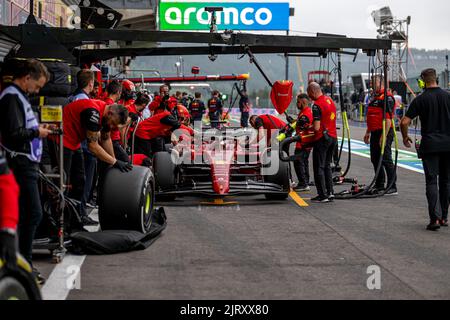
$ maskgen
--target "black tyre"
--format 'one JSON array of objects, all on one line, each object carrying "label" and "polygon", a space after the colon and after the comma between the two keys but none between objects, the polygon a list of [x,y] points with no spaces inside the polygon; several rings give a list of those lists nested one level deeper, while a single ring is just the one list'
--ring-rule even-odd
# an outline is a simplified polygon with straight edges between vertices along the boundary
[{"label": "black tyre", "polygon": [[100,191],[99,200],[99,221],[102,230],[133,230],[145,233],[150,229],[151,223],[151,219],[155,198],[155,187],[153,174],[149,168],[143,167],[135,166],[131,172],[123,173],[119,170],[114,168],[110,168],[105,175],[103,185]]},{"label": "black tyre", "polygon": [[5,277],[4,279],[0,280],[0,300],[29,300],[26,290],[22,284],[17,280],[15,278],[9,277]]},{"label": "black tyre", "polygon": [[22,257],[18,257],[18,269],[13,271],[7,270],[4,268],[0,267],[0,301],[7,300],[41,300],[42,298],[38,285],[31,273],[31,268]]},{"label": "black tyre", "polygon": [[[158,152],[154,154],[153,165],[154,170],[157,189],[161,191],[174,189],[175,185],[176,185],[175,172],[176,167],[172,160],[170,152]],[[160,193],[156,196],[158,201],[172,201],[176,199],[176,195],[165,195]]]},{"label": "black tyre", "polygon": [[159,152],[155,153],[153,163],[156,183],[157,187],[163,190],[172,189],[175,187],[176,183],[175,175],[175,171],[176,167],[171,158],[171,154],[167,152]]},{"label": "black tyre", "polygon": [[278,165],[278,170],[273,174],[264,174],[265,171],[272,173],[267,168],[263,168],[264,181],[268,183],[272,183],[280,186],[284,189],[282,194],[265,194],[266,199],[271,200],[284,200],[288,198],[290,189],[290,171],[289,162],[280,161],[277,156],[276,161],[273,165]]}]

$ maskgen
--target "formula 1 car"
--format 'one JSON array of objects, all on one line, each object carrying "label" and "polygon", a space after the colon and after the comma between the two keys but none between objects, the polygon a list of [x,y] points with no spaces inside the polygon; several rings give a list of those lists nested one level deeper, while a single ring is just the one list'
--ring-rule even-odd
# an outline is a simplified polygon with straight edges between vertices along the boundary
[{"label": "formula 1 car", "polygon": [[227,196],[263,195],[270,200],[284,200],[288,197],[290,189],[290,173],[289,163],[280,161],[278,151],[273,151],[269,148],[262,148],[257,144],[250,144],[250,131],[242,129],[229,129],[225,130],[209,129],[186,143],[180,143],[166,152],[159,152],[155,154],[153,162],[157,189],[157,197],[171,200],[178,196],[193,195],[220,198]]}]

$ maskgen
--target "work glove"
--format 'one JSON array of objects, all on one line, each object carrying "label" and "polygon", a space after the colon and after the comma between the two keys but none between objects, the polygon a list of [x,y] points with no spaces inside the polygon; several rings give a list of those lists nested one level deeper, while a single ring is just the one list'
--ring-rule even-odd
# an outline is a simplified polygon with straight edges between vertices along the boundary
[{"label": "work glove", "polygon": [[15,270],[17,267],[17,256],[16,239],[15,235],[6,231],[0,231],[0,260],[3,260],[8,270]]},{"label": "work glove", "polygon": [[132,166],[130,163],[119,160],[116,160],[116,161],[113,166],[113,167],[118,169],[122,172],[127,172],[131,171],[133,167]]}]

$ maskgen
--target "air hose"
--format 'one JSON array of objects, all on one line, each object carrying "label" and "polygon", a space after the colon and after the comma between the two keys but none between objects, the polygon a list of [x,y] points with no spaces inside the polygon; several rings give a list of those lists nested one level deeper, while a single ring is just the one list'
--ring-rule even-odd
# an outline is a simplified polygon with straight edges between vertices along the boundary
[{"label": "air hose", "polygon": [[[362,191],[355,194],[337,194],[335,197],[336,200],[342,200],[376,198],[384,196],[392,187],[396,180],[391,181],[387,188],[383,192],[372,195],[368,195],[374,186],[381,172],[383,165],[382,165],[385,153],[387,137],[386,130],[386,117],[388,102],[388,82],[387,78],[388,70],[388,53],[385,49],[384,54],[384,59],[383,63],[384,71],[384,96],[383,115],[383,119],[382,123],[383,127],[382,132],[382,139],[381,152],[376,172],[374,177],[372,181],[369,186],[365,187]],[[390,131],[392,128],[395,142],[395,171],[397,170],[398,160],[398,147],[399,147],[395,125],[392,121]]]}]

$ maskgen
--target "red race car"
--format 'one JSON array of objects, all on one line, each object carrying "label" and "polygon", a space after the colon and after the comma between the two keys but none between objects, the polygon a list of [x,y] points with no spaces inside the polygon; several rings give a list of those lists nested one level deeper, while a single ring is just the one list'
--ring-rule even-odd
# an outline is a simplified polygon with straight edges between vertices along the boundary
[{"label": "red race car", "polygon": [[231,129],[226,130],[210,129],[201,133],[196,134],[192,137],[183,136],[182,141],[166,152],[160,152],[155,154],[153,163],[157,188],[157,196],[169,200],[181,195],[188,196],[193,195],[220,198],[227,196],[250,195],[256,195],[260,194],[271,200],[283,200],[288,197],[290,189],[290,172],[289,163],[280,161],[278,151],[268,148],[249,143],[253,131],[241,129]]}]

